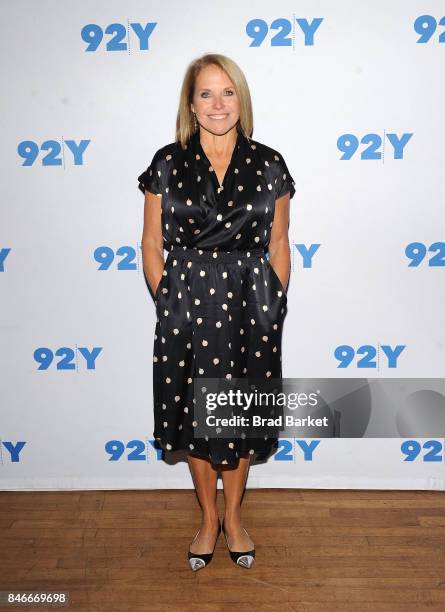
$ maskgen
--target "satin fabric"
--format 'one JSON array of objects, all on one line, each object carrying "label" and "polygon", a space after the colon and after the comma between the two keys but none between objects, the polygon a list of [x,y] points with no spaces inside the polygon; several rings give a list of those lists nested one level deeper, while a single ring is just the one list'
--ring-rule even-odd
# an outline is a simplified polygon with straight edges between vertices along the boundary
[{"label": "satin fabric", "polygon": [[288,193],[293,197],[295,184],[281,154],[268,146],[248,138],[238,131],[236,145],[221,185],[201,145],[198,132],[193,135],[184,151],[178,143],[168,144],[157,151],[147,169],[138,177],[139,189],[161,196],[163,246],[168,252],[163,273],[154,296],[157,316],[153,352],[154,436],[160,447],[168,451],[183,450],[222,464],[236,465],[241,453],[256,453],[261,458],[267,457],[278,438],[267,434],[256,437],[251,427],[232,438],[197,437],[196,388],[194,383],[206,378],[230,380],[243,379],[281,379],[281,341],[283,320],[287,310],[287,294],[266,256],[273,222],[276,199]]}]

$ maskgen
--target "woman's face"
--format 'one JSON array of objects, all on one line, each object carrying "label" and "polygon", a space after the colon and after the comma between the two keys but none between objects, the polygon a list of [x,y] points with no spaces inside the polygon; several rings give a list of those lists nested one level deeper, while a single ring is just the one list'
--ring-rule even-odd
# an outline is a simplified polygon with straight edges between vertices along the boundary
[{"label": "woman's face", "polygon": [[196,117],[201,127],[216,135],[223,135],[236,125],[239,118],[239,101],[234,87],[232,82],[228,76],[219,66],[213,65],[209,65],[202,69],[198,75],[195,82],[195,89],[191,109],[196,113]]}]

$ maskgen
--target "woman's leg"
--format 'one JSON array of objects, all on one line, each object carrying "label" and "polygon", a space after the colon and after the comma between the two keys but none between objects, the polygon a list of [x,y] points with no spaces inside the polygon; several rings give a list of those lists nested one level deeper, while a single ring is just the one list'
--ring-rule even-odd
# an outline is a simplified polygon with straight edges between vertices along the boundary
[{"label": "woman's leg", "polygon": [[188,454],[188,461],[198,499],[201,507],[202,513],[201,525],[199,535],[190,547],[191,552],[199,554],[209,553],[213,550],[218,529],[218,516],[216,500],[217,498],[217,480],[218,472],[208,460]]},{"label": "woman's leg", "polygon": [[226,530],[230,548],[231,550],[239,552],[250,550],[254,548],[254,543],[249,536],[243,529],[241,519],[241,503],[245,488],[250,464],[251,454],[246,455],[248,456],[240,457],[238,466],[235,468],[226,468],[224,465],[221,470],[223,482],[225,503],[224,526]]}]

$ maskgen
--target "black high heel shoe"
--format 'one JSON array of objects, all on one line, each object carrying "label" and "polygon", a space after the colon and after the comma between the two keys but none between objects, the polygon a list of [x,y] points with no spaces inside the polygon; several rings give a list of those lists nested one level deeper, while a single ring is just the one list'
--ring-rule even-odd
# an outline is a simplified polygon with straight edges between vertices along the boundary
[{"label": "black high heel shoe", "polygon": [[[213,549],[212,553],[193,553],[188,550],[188,558],[190,566],[193,571],[197,571],[203,568],[211,562],[213,555],[219,535],[221,531],[221,523],[219,518],[218,520],[218,530]],[[190,545],[191,546],[198,536],[200,531],[199,529]]]},{"label": "black high heel shoe", "polygon": [[[255,548],[251,550],[242,552],[237,552],[230,549],[228,540],[224,525],[224,519],[222,525],[222,530],[224,534],[226,541],[227,547],[229,551],[232,561],[237,564],[248,569],[252,566],[255,558]],[[246,533],[247,534],[246,530],[243,528]]]}]

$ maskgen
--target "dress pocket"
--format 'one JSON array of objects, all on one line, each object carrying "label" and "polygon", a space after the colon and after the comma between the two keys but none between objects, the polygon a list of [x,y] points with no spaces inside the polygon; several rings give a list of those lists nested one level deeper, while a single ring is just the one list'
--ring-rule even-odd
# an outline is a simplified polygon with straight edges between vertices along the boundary
[{"label": "dress pocket", "polygon": [[154,301],[157,302],[164,284],[164,282],[167,276],[167,272],[165,266],[164,269],[154,294]]},{"label": "dress pocket", "polygon": [[283,297],[283,299],[287,301],[287,293],[283,286],[279,277],[270,263],[270,262],[266,257],[266,264],[271,276],[274,280],[278,291],[282,293],[282,295],[278,297]]}]

